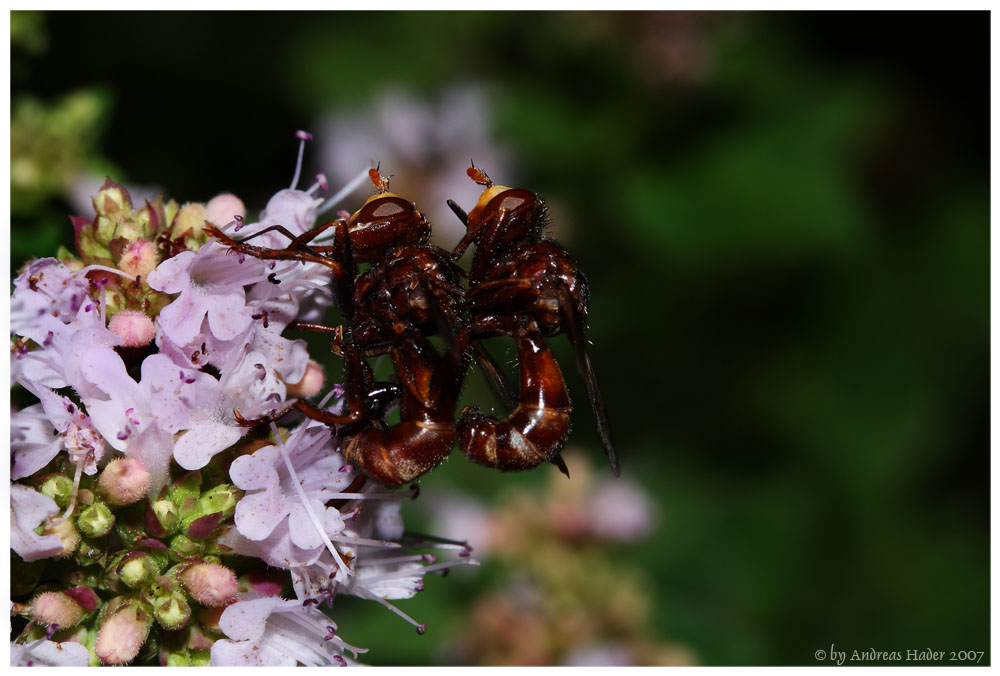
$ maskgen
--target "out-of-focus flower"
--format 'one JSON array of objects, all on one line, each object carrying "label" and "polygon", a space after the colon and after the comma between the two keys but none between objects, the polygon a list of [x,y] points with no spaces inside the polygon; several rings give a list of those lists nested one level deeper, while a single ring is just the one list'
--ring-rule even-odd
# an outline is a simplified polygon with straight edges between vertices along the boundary
[{"label": "out-of-focus flower", "polygon": [[494,106],[489,91],[483,86],[465,85],[448,89],[434,101],[422,100],[404,90],[386,90],[368,107],[353,113],[331,115],[324,122],[322,155],[325,166],[331,167],[333,181],[344,182],[350,179],[355,166],[378,163],[392,178],[392,189],[396,194],[416,196],[418,209],[432,222],[432,240],[449,250],[465,233],[464,226],[447,207],[447,199],[453,199],[461,205],[475,204],[482,189],[467,178],[465,171],[471,159],[505,184],[512,185],[517,178],[509,154],[495,142],[492,132]]},{"label": "out-of-focus flower", "polygon": [[10,138],[11,142],[11,209],[14,214],[31,213],[45,200],[56,195],[70,195],[78,177],[91,171],[90,166],[94,161],[93,149],[106,107],[100,95],[93,91],[80,90],[49,104],[27,97],[19,97],[12,102]]},{"label": "out-of-focus flower", "polygon": [[594,475],[579,454],[570,449],[562,452],[573,480],[552,471],[552,481],[543,491],[513,493],[498,509],[488,512],[469,497],[453,496],[430,503],[437,532],[445,532],[457,522],[467,526],[469,522],[455,518],[456,505],[475,514],[484,548],[495,559],[511,567],[512,573],[505,589],[482,596],[471,604],[471,619],[454,633],[456,637],[444,658],[456,663],[490,665],[610,664],[624,665],[685,664],[694,661],[688,651],[676,645],[656,642],[648,638],[649,604],[648,584],[641,572],[615,556],[615,550],[650,533],[657,519],[651,502],[641,487],[627,480]]}]

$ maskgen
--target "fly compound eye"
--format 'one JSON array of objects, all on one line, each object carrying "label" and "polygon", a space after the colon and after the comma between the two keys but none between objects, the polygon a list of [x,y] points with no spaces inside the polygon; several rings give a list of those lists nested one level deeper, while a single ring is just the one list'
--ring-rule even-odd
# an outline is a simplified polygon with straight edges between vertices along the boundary
[{"label": "fly compound eye", "polygon": [[377,205],[372,211],[371,215],[373,219],[389,218],[405,212],[403,206],[390,199],[379,200]]},{"label": "fly compound eye", "polygon": [[375,195],[351,218],[350,225],[352,230],[365,228],[376,224],[404,220],[412,218],[416,212],[411,202],[394,195],[388,194]]},{"label": "fly compound eye", "polygon": [[508,188],[494,195],[491,199],[486,211],[498,211],[515,212],[523,210],[531,206],[534,202],[536,198],[535,194],[527,190],[514,188]]},{"label": "fly compound eye", "polygon": [[500,204],[498,205],[499,209],[513,211],[523,206],[526,200],[520,195],[513,194],[504,196]]}]

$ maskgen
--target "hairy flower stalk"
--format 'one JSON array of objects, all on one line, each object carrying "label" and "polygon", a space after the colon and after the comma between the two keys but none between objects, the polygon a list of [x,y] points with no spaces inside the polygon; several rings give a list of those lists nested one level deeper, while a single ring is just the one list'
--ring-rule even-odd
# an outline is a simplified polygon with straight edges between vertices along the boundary
[{"label": "hairy flower stalk", "polygon": [[[292,187],[276,192],[253,224],[238,196],[221,193],[206,203],[157,200],[135,205],[128,190],[108,179],[93,199],[94,215],[71,218],[77,250],[30,262],[15,279],[11,306],[11,379],[39,401],[11,415],[11,546],[19,577],[12,591],[12,664],[121,665],[344,665],[366,652],[340,638],[351,629],[349,616],[334,622],[328,614],[337,594],[350,594],[382,604],[423,632],[426,627],[393,603],[424,590],[423,577],[473,562],[466,545],[405,533],[400,512],[401,500],[416,493],[390,491],[360,478],[339,451],[335,430],[321,423],[283,418],[254,434],[239,421],[277,414],[298,398],[316,398],[324,388],[323,355],[310,355],[304,341],[284,334],[293,321],[319,322],[332,303],[328,269],[316,263],[262,260],[234,253],[206,235],[206,223],[226,233],[248,235],[275,225],[294,235],[307,231],[357,185],[357,179],[324,201],[328,185],[321,174],[305,191],[298,188],[307,134],[302,132]],[[344,388],[330,385],[319,407],[340,410]],[[282,248],[288,239],[276,229],[254,240],[260,246]]]}]

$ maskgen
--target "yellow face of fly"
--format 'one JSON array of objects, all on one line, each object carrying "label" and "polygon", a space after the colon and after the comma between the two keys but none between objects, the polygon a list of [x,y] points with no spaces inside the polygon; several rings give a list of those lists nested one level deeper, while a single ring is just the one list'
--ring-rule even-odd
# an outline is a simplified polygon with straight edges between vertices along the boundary
[{"label": "yellow face of fly", "polygon": [[498,185],[494,185],[486,188],[482,193],[475,208],[481,209],[485,207],[494,197],[503,192],[512,189],[508,187]]}]

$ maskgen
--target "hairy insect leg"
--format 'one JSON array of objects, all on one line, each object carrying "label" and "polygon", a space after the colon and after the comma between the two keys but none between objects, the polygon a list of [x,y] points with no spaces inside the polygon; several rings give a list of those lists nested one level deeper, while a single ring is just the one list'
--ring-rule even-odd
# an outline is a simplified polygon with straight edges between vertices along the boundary
[{"label": "hairy insect leg", "polygon": [[311,419],[331,425],[338,424],[348,424],[357,421],[361,417],[359,412],[355,411],[344,415],[337,415],[323,409],[305,400],[298,400],[281,410],[267,415],[254,418],[245,418],[238,409],[234,409],[234,415],[237,425],[244,427],[255,427],[276,422],[292,411],[297,411]]},{"label": "hairy insect leg", "polygon": [[[290,242],[286,248],[301,251],[315,249],[308,247],[308,243],[330,228],[335,226],[338,219],[333,221],[329,221],[304,232],[299,235],[296,235],[285,227],[279,224],[272,225],[250,234],[238,241],[239,244],[244,245],[251,240],[271,232],[276,232],[286,237]],[[218,234],[212,233],[218,238]],[[213,228],[218,233],[217,229]]]}]

